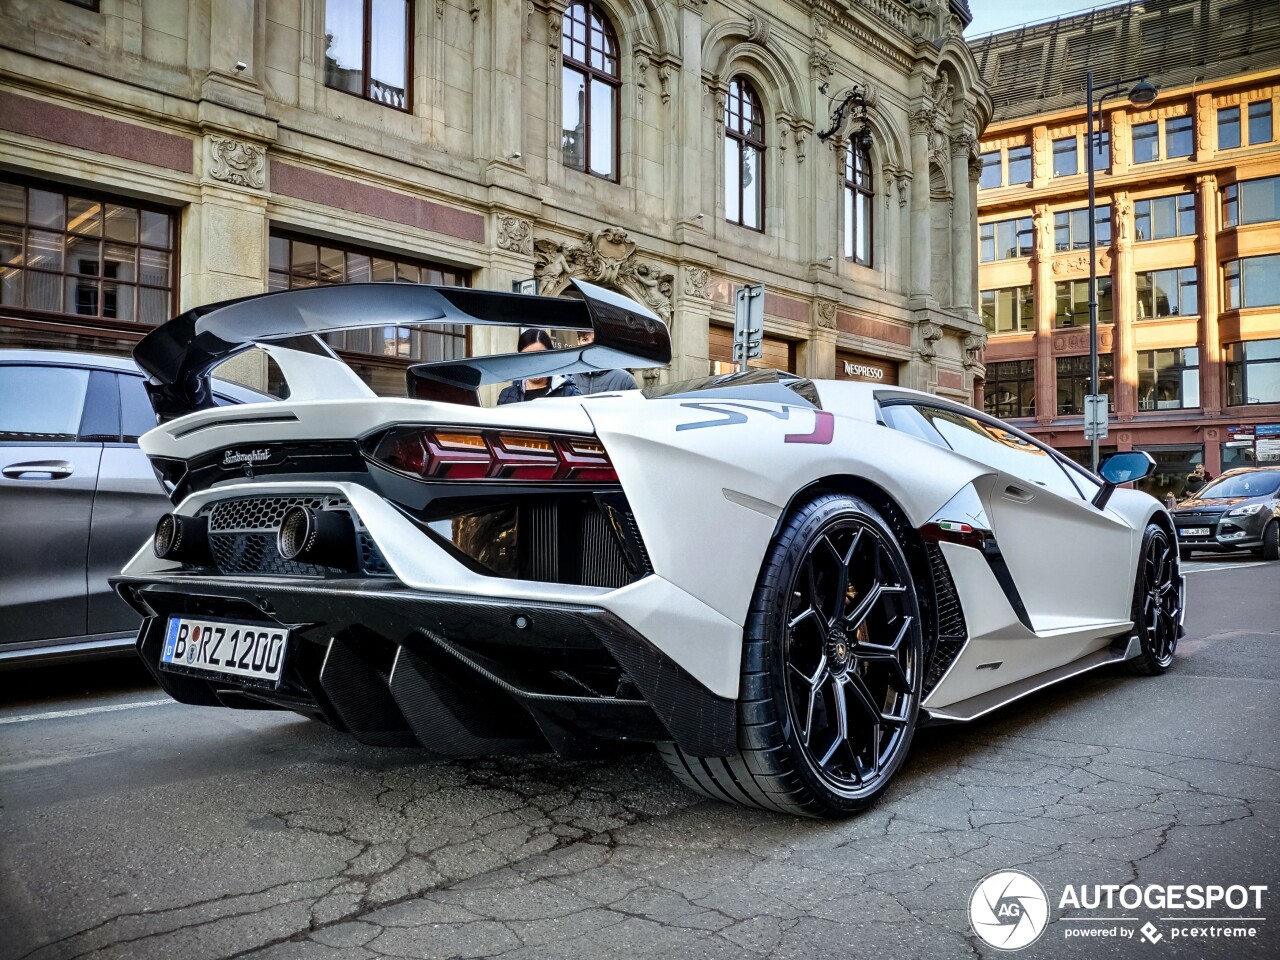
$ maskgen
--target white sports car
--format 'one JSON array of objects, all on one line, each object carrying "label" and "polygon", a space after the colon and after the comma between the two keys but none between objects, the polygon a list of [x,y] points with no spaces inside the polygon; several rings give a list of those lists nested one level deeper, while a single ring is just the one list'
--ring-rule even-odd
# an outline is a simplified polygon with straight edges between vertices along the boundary
[{"label": "white sports car", "polygon": [[[1051,683],[1119,661],[1148,674],[1166,670],[1181,632],[1184,592],[1172,519],[1153,497],[1116,486],[1145,476],[1152,460],[1140,451],[1113,455],[1095,476],[1013,428],[963,405],[909,390],[757,371],[616,394],[546,399],[486,409],[475,400],[480,384],[593,369],[657,367],[671,360],[667,327],[638,303],[582,282],[571,299],[395,284],[353,285],[269,294],[192,310],[151,333],[135,351],[161,424],[140,441],[176,505],[114,583],[145,619],[137,649],[163,688],[182,703],[291,710],[319,718],[369,744],[416,745],[446,756],[553,750],[566,757],[594,756],[617,740],[653,741],[680,780],[709,797],[795,814],[845,816],[875,800],[905,760],[915,727],[924,721],[970,721]],[[408,373],[410,399],[376,398],[317,336],[347,327],[428,322],[594,329],[588,347],[415,365]],[[292,395],[269,405],[213,406],[207,376],[216,363],[257,343],[280,364]]]}]

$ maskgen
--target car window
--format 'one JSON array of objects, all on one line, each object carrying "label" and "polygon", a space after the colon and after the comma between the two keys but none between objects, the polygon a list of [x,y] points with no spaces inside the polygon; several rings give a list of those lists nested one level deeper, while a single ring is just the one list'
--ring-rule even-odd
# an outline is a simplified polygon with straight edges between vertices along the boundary
[{"label": "car window", "polygon": [[136,442],[141,435],[154,428],[157,424],[155,414],[145,390],[145,382],[142,377],[129,375],[120,375],[120,394],[123,440],[127,442]]},{"label": "car window", "polygon": [[881,414],[887,425],[894,430],[908,434],[945,448],[949,448],[948,444],[929,421],[913,406],[906,404],[895,404],[882,407]]},{"label": "car window", "polygon": [[956,452],[1017,477],[1023,478],[1065,497],[1081,499],[1082,495],[1049,451],[1008,430],[986,421],[964,415],[955,411],[921,404],[919,411]]},{"label": "car window", "polygon": [[1243,474],[1222,478],[1209,484],[1199,491],[1197,495],[1200,499],[1218,498],[1257,497],[1274,495],[1280,488],[1280,472],[1267,471]]},{"label": "car window", "polygon": [[0,441],[57,442],[74,442],[77,438],[89,380],[89,371],[72,367],[0,365]]}]

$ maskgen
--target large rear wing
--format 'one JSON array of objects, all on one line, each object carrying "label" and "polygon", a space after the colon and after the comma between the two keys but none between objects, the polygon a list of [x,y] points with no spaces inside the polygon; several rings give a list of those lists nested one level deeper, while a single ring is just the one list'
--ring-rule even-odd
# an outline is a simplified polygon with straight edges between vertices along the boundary
[{"label": "large rear wing", "polygon": [[471,403],[479,386],[522,378],[621,368],[639,369],[666,366],[671,360],[670,335],[664,322],[644,306],[622,295],[582,281],[570,281],[575,297],[542,297],[451,287],[390,283],[358,283],[268,293],[193,308],[152,331],[134,348],[133,357],[148,376],[147,391],[160,422],[216,405],[209,386],[209,372],[227,358],[258,345],[280,364],[293,399],[333,399],[373,395],[319,336],[352,328],[450,324],[592,330],[594,343],[549,351],[485,356],[412,365],[407,372],[409,396],[436,396]]}]

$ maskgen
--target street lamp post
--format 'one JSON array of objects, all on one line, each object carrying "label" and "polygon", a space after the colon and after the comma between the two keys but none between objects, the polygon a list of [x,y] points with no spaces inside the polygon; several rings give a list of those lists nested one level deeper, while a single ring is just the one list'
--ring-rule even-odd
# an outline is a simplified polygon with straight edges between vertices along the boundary
[{"label": "street lamp post", "polygon": [[[1129,102],[1137,106],[1147,106],[1155,100],[1159,90],[1144,76],[1135,80],[1118,81],[1095,91],[1092,69],[1085,72],[1087,116],[1086,162],[1088,190],[1089,314],[1090,366],[1090,395],[1099,398],[1099,368],[1097,304],[1096,250],[1095,149],[1094,113],[1096,108],[1100,127],[1102,103],[1109,97],[1115,95],[1131,84],[1128,94]],[[1091,469],[1096,473],[1099,463],[1099,437],[1096,427],[1089,428],[1091,435]],[[1095,398],[1095,403],[1103,402]]]}]

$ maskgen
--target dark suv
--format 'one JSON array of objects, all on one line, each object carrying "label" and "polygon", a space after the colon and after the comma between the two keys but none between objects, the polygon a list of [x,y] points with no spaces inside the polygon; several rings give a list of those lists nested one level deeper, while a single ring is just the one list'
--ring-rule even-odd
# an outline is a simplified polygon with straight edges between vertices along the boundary
[{"label": "dark suv", "polygon": [[1182,501],[1172,512],[1177,529],[1181,555],[1184,560],[1195,550],[1219,551],[1252,550],[1268,560],[1280,560],[1280,466],[1236,469],[1225,473],[1199,490],[1192,498]]},{"label": "dark suv", "polygon": [[[140,370],[131,359],[58,351],[0,350],[0,668],[48,658],[82,658],[131,652],[140,620],[107,583],[151,536],[157,519],[172,507],[136,440],[156,423]],[[268,401],[271,397],[219,380],[214,393],[219,404]]]}]

